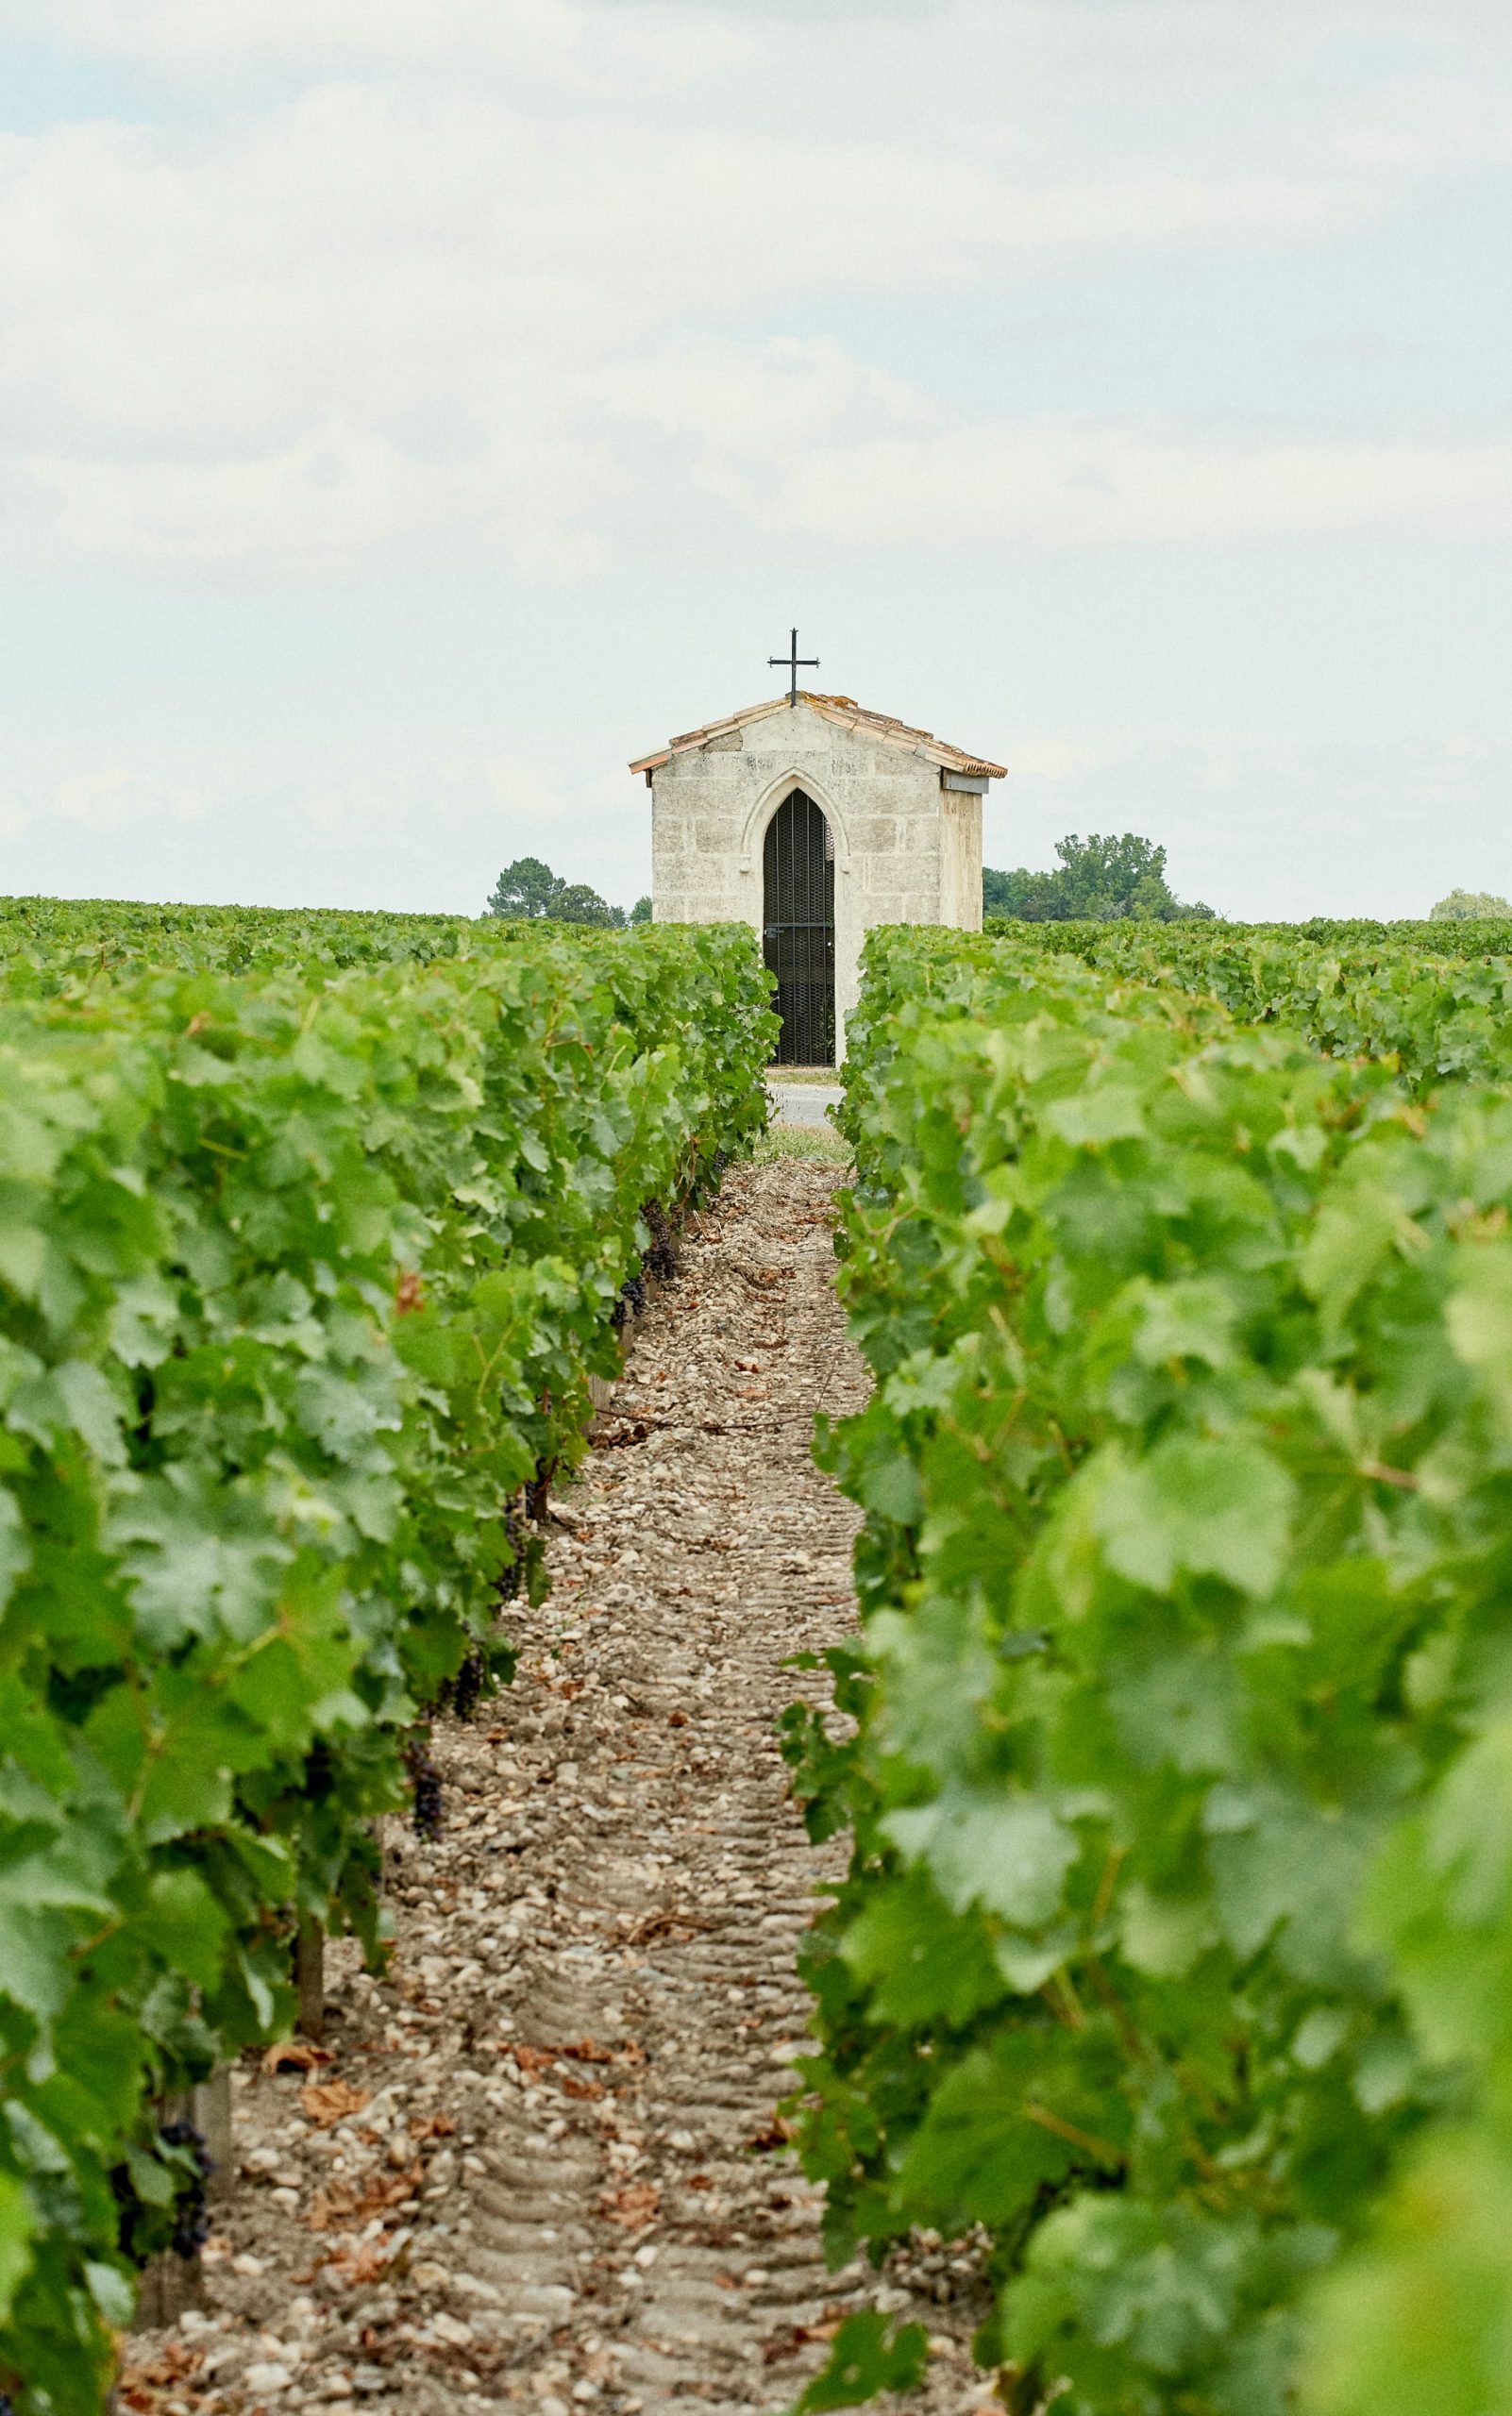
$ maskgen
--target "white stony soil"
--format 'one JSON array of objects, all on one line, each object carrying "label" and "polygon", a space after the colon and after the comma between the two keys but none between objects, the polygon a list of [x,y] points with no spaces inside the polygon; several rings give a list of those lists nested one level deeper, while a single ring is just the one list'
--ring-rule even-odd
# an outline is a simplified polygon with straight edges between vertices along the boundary
[{"label": "white stony soil", "polygon": [[728,2412],[790,2406],[845,2311],[867,2302],[927,2323],[933,2349],[920,2416],[952,2416],[985,2400],[965,2345],[983,2311],[970,2257],[926,2237],[880,2276],[863,2265],[827,2273],[818,2246],[819,2194],[801,2179],[773,2115],[806,2023],[794,1946],[841,1848],[812,1851],[788,1797],[773,1721],[802,1684],[783,1657],[839,1638],[854,1618],[848,1567],[854,1515],[811,1463],[812,1415],[853,1409],[865,1388],[832,1294],[832,1164],[789,1159],[733,1171],[718,1202],[683,1233],[680,1273],[637,1324],[628,1368],[576,1485],[555,1504],[549,1602],[510,1614],[523,1654],[515,1686],[436,1736],[448,1812],[442,1842],[421,1847],[395,1821],[387,1850],[397,1953],[382,1981],[364,1976],[347,1944],[328,1951],[328,2064],[275,2074],[251,2062],[234,2074],[237,2176],[215,2205],[203,2300],[173,2328],[131,2341],[120,2407],[164,2416],[265,2416],[351,2402],[413,2416],[514,2408],[653,2416],[690,2400]]}]

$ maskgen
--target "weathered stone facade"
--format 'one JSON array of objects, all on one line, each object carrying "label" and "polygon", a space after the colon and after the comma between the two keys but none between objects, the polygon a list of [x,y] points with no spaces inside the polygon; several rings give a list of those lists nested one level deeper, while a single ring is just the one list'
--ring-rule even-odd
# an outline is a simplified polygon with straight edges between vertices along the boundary
[{"label": "weathered stone facade", "polygon": [[658,921],[745,920],[760,932],[764,923],[764,845],[768,823],[794,790],[806,792],[825,815],[833,845],[836,1035],[858,995],[858,960],[865,932],[882,922],[932,923],[980,930],[982,917],[982,800],[989,780],[1003,769],[849,702],[800,693],[797,701],[760,706],[685,736],[630,768],[645,775],[653,797],[653,913]]}]

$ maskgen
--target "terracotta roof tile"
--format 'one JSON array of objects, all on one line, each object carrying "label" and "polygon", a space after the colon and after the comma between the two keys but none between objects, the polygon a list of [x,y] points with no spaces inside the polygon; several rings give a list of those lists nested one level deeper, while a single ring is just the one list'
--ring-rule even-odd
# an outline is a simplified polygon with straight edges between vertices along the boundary
[{"label": "terracotta roof tile", "polygon": [[[969,777],[999,779],[1005,777],[1005,767],[950,746],[929,732],[866,709],[848,697],[798,691],[798,701],[839,727],[852,729]],[[789,699],[785,695],[673,738],[666,747],[630,764],[632,775],[661,768],[676,754],[696,750],[746,725],[789,709]]]}]

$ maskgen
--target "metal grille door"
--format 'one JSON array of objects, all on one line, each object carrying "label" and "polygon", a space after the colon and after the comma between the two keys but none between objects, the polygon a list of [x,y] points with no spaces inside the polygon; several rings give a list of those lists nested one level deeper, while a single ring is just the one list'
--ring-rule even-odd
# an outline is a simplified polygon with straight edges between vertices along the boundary
[{"label": "metal grille door", "polygon": [[764,948],[765,965],[778,976],[777,1008],[782,1023],[774,1062],[798,1065],[834,1064],[834,868],[832,841],[823,812],[804,792],[795,791],[782,804],[767,828],[764,845]]}]

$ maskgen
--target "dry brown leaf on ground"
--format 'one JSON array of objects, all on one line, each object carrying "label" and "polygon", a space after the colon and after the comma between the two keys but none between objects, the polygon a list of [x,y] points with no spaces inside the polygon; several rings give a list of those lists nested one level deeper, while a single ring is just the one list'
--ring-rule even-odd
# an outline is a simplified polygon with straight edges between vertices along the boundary
[{"label": "dry brown leaf on ground", "polygon": [[769,2366],[795,2357],[807,2344],[830,2341],[840,2328],[837,2321],[813,2325],[798,2323],[784,2332],[774,2337],[764,2344],[762,2354],[763,2363]]},{"label": "dry brown leaf on ground", "polygon": [[683,1943],[714,1926],[710,1921],[696,1914],[669,1908],[650,1916],[628,1932],[625,1941],[630,1946],[645,1945],[663,1939]]},{"label": "dry brown leaf on ground", "polygon": [[260,2068],[262,2074],[271,2076],[285,2071],[309,2071],[329,2064],[333,2059],[331,2052],[306,2039],[291,2039],[276,2043],[266,2051],[261,2059]]},{"label": "dry brown leaf on ground", "polygon": [[748,2139],[746,2143],[748,2149],[758,2153],[771,2153],[786,2145],[796,2137],[797,2124],[782,2116],[774,2116],[770,2123]]},{"label": "dry brown leaf on ground", "polygon": [[418,2160],[413,2167],[397,2173],[372,2173],[360,2189],[346,2182],[317,2190],[307,2222],[311,2230],[325,2231],[339,2223],[346,2227],[370,2221],[375,2216],[402,2204],[424,2185],[424,2167]]},{"label": "dry brown leaf on ground", "polygon": [[328,2081],[307,2083],[300,2092],[300,2102],[305,2114],[317,2128],[326,2129],[364,2107],[370,2101],[371,2092],[358,2088],[343,2078],[338,2077]]},{"label": "dry brown leaf on ground", "polygon": [[599,2046],[590,2038],[578,2041],[540,2047],[511,2041],[506,2050],[523,2072],[533,2075],[547,2072],[563,2061],[605,2065],[623,2060],[633,2061],[640,2059],[639,2051],[631,2048],[617,2051]]},{"label": "dry brown leaf on ground", "polygon": [[338,2272],[349,2286],[360,2287],[381,2280],[392,2261],[383,2240],[377,2240],[355,2250],[340,2252],[328,2260],[329,2269]]},{"label": "dry brown leaf on ground", "polygon": [[341,2274],[350,2285],[361,2286],[378,2281],[387,2273],[409,2244],[411,2232],[404,2230],[393,2235],[383,2235],[371,2241],[365,2241],[350,2248],[339,2250],[326,2260],[328,2267]]},{"label": "dry brown leaf on ground", "polygon": [[416,2141],[455,2136],[456,2123],[447,2115],[438,2114],[428,2117],[412,2117],[409,2125],[411,2135]]},{"label": "dry brown leaf on ground", "polygon": [[655,2219],[660,2206],[660,2190],[655,2184],[640,2180],[600,2193],[599,2206],[607,2220],[631,2230],[642,2230]]},{"label": "dry brown leaf on ground", "polygon": [[199,2407],[203,2404],[193,2381],[203,2363],[203,2352],[170,2340],[159,2352],[140,2359],[128,2356],[122,2369],[113,2403],[131,2416],[154,2416],[165,2406],[161,2393],[172,2393],[180,2406]]}]

